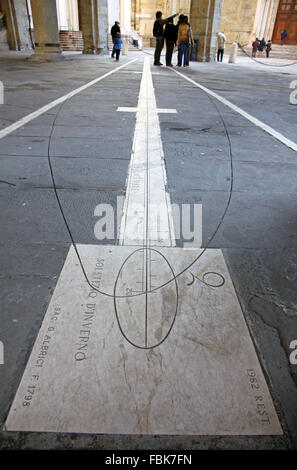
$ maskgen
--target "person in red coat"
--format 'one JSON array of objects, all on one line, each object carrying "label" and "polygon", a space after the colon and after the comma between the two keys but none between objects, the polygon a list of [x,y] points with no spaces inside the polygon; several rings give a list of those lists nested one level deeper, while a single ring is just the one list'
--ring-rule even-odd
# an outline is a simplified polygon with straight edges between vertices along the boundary
[{"label": "person in red coat", "polygon": [[259,41],[257,37],[254,42],[252,44],[252,57],[256,57],[256,56],[260,42]]}]

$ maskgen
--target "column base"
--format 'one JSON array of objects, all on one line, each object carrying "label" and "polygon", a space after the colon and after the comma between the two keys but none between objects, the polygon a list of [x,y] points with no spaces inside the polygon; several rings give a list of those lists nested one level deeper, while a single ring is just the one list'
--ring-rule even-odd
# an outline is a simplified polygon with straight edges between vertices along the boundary
[{"label": "column base", "polygon": [[90,54],[94,55],[95,54],[95,50],[94,46],[85,45],[83,50],[83,54],[87,54],[91,55]]},{"label": "column base", "polygon": [[202,57],[198,56],[197,58],[197,62],[215,62],[216,60],[214,56],[208,56]]},{"label": "column base", "polygon": [[62,54],[62,49],[61,49],[59,44],[35,44],[35,48],[34,53],[28,60],[32,61],[36,61],[40,62],[45,61],[45,62],[50,61],[63,60],[64,58]]},{"label": "column base", "polygon": [[59,61],[64,60],[64,57],[61,52],[41,52],[37,51],[39,52],[35,52],[26,60],[33,62],[46,62]]}]

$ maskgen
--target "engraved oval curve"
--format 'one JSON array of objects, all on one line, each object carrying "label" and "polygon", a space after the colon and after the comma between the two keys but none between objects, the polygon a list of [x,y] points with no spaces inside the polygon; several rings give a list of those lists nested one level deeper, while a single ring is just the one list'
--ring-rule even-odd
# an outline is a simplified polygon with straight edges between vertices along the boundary
[{"label": "engraved oval curve", "polygon": [[[151,248],[139,248],[130,254],[123,263],[118,273],[114,287],[114,306],[117,322],[120,330],[125,339],[133,346],[142,349],[152,349],[162,344],[168,337],[173,327],[177,315],[178,303],[178,287],[176,278],[172,267],[166,257],[158,250]],[[143,288],[147,283],[142,282],[142,286],[138,286],[143,278],[148,265],[150,273],[149,279],[154,278],[155,286],[148,282],[148,287],[147,292]],[[169,279],[175,280],[162,288],[154,290],[154,287],[161,285]],[[132,294],[136,292],[141,292],[144,294],[138,296],[122,298],[120,296]],[[159,272],[159,277],[151,273]],[[141,264],[143,264],[145,269],[141,269]],[[143,287],[138,291],[139,287]]]}]

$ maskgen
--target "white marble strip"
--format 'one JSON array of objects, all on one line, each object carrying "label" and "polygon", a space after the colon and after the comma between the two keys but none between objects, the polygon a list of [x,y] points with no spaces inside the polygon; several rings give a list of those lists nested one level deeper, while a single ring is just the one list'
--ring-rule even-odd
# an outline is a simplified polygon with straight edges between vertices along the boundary
[{"label": "white marble strip", "polygon": [[[157,72],[152,72],[152,75],[161,75],[161,73]],[[134,71],[133,74],[142,74],[142,72],[136,71]],[[132,73],[127,71],[126,71],[122,71],[122,73]]]},{"label": "white marble strip", "polygon": [[[119,112],[134,112],[136,113],[138,108],[134,107],[118,107],[117,110]],[[177,112],[177,110],[175,109],[167,109],[157,108],[157,112],[158,114],[162,113],[167,114],[176,114]]]},{"label": "white marble strip", "polygon": [[[127,185],[126,197],[124,205],[119,240],[119,245],[175,246],[174,227],[169,195],[166,191],[166,184],[167,180],[164,163],[164,157],[161,139],[161,134],[151,72],[148,58],[145,58],[138,102],[136,110],[136,123],[130,164]],[[132,112],[130,107],[127,112]]]}]

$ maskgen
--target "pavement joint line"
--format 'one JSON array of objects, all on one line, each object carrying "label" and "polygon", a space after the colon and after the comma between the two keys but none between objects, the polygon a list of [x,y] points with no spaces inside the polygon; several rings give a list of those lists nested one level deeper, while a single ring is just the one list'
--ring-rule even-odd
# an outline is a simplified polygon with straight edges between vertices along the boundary
[{"label": "pavement joint line", "polygon": [[209,89],[205,87],[199,83],[181,73],[173,69],[169,69],[173,72],[182,77],[189,82],[209,95],[215,98],[222,103],[248,120],[258,127],[259,127],[266,132],[285,145],[290,148],[297,153],[297,144],[283,135],[282,134],[260,120],[256,118],[239,107],[228,100]]},{"label": "pavement joint line", "polygon": [[11,125],[5,128],[0,131],[0,139],[1,139],[38,117],[54,107],[64,102],[83,91],[92,86],[123,68],[133,63],[139,59],[134,59],[112,70],[97,78],[79,87],[57,99],[51,102],[46,105],[15,122]]}]

